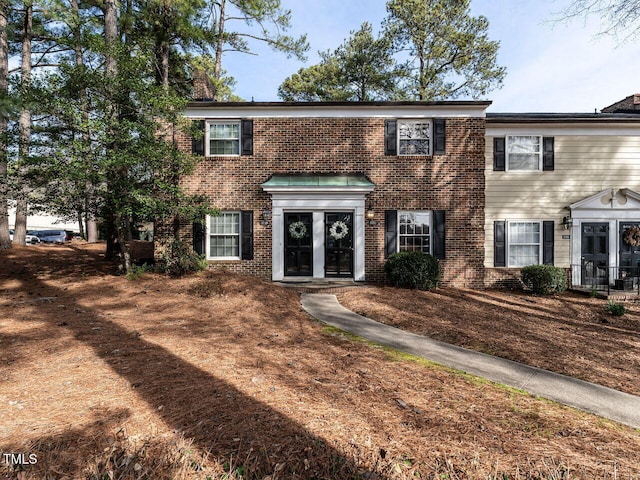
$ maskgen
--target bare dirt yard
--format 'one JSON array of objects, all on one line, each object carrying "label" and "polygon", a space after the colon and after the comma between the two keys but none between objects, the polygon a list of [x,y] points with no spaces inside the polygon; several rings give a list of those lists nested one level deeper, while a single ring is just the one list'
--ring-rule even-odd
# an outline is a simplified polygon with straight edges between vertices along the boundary
[{"label": "bare dirt yard", "polygon": [[[319,324],[301,309],[297,293],[254,278],[217,270],[178,279],[148,273],[134,280],[115,275],[111,265],[103,261],[103,245],[27,246],[0,253],[0,478],[23,479],[405,479],[640,479],[640,432],[603,419],[373,346]],[[638,331],[636,311],[620,322],[601,315],[602,303],[573,297],[530,302],[520,295],[443,289],[429,294],[368,289],[342,295],[342,301],[383,309],[399,306],[389,318],[414,316],[413,302],[423,305],[422,323],[465,321],[469,312],[484,311],[490,323],[465,328],[465,346],[483,345],[486,329],[512,340],[478,347],[498,353],[522,340],[528,345],[512,347],[521,361],[557,363],[565,373],[600,371],[593,380],[607,377],[606,368],[630,371],[626,381],[618,373],[610,385],[638,392]],[[564,317],[564,330],[539,335],[525,334],[524,317],[535,323],[555,315]],[[548,341],[564,334],[575,336],[571,360],[565,359],[562,345]],[[450,341],[463,334],[438,326],[439,338]],[[582,347],[581,368],[576,372],[568,371]],[[432,295],[438,295],[439,311],[426,310]],[[578,338],[597,337],[602,339],[589,345]]]}]

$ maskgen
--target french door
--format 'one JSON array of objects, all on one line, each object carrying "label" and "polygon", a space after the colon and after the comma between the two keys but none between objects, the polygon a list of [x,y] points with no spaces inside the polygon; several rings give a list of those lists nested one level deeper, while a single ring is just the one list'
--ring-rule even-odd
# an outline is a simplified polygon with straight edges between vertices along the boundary
[{"label": "french door", "polygon": [[609,223],[582,223],[581,242],[582,278],[582,284],[587,286],[592,285],[605,285],[609,283]]},{"label": "french door", "polygon": [[285,273],[286,276],[313,276],[313,248],[312,213],[284,213],[284,225]]},{"label": "french door", "polygon": [[353,212],[325,212],[325,277],[344,277],[349,278],[353,277],[354,253]]}]

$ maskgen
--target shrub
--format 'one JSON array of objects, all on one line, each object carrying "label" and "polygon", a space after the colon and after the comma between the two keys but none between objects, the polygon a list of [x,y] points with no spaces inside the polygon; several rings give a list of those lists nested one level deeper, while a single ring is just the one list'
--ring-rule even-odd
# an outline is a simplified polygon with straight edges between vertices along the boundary
[{"label": "shrub", "polygon": [[397,287],[427,290],[437,287],[441,279],[441,272],[438,260],[430,254],[425,254],[421,252],[400,252],[391,255],[385,265],[385,272],[387,277],[391,284]]},{"label": "shrub", "polygon": [[159,268],[163,272],[175,277],[184,275],[188,273],[205,270],[208,264],[204,255],[197,254],[187,243],[177,240],[175,240],[168,245],[161,258]]},{"label": "shrub", "polygon": [[521,279],[525,286],[531,289],[535,294],[546,295],[554,293],[562,293],[566,288],[566,275],[563,269],[548,265],[532,265],[521,268]]},{"label": "shrub", "polygon": [[608,301],[605,308],[606,312],[614,316],[623,316],[626,312],[626,307],[621,303],[617,303],[612,300],[608,300]]}]

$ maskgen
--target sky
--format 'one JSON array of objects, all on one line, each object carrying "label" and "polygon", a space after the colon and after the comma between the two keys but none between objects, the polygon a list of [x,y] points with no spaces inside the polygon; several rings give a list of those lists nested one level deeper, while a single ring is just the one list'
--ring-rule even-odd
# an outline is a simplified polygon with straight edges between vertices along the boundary
[{"label": "sky", "polygon": [[[484,100],[492,101],[489,112],[569,112],[592,113],[635,93],[640,93],[640,40],[620,44],[614,37],[596,34],[602,30],[598,19],[576,20],[570,23],[553,21],[570,0],[471,0],[471,13],[475,16],[484,15],[489,21],[489,39],[501,42],[497,62],[508,70],[502,89],[491,91]],[[228,54],[223,61],[223,66],[237,81],[235,93],[246,100],[265,101],[278,101],[277,88],[286,78],[300,69],[318,63],[318,51],[334,50],[365,21],[372,23],[374,31],[378,32],[386,15],[385,0],[282,0],[282,6],[292,11],[292,28],[288,33],[294,36],[306,33],[310,46],[307,62],[287,58],[281,53],[260,47],[256,48],[257,55]]]}]

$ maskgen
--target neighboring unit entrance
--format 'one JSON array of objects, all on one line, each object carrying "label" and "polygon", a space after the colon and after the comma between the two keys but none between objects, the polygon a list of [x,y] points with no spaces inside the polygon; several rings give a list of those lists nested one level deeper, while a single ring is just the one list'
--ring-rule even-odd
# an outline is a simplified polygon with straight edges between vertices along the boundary
[{"label": "neighboring unit entrance", "polygon": [[290,276],[313,276],[313,250],[312,213],[285,213],[284,216],[285,275]]},{"label": "neighboring unit entrance", "polygon": [[633,232],[634,227],[640,227],[640,223],[636,222],[620,222],[619,236],[620,254],[619,262],[620,278],[626,278],[631,277],[638,278],[640,275],[640,245],[634,245],[635,241],[631,238],[628,238],[628,231]]},{"label": "neighboring unit entrance", "polygon": [[609,281],[609,223],[582,223],[581,245],[582,275],[582,285],[606,285]]},{"label": "neighboring unit entrance", "polygon": [[325,217],[325,277],[353,277],[353,213],[334,213],[326,212]]}]

